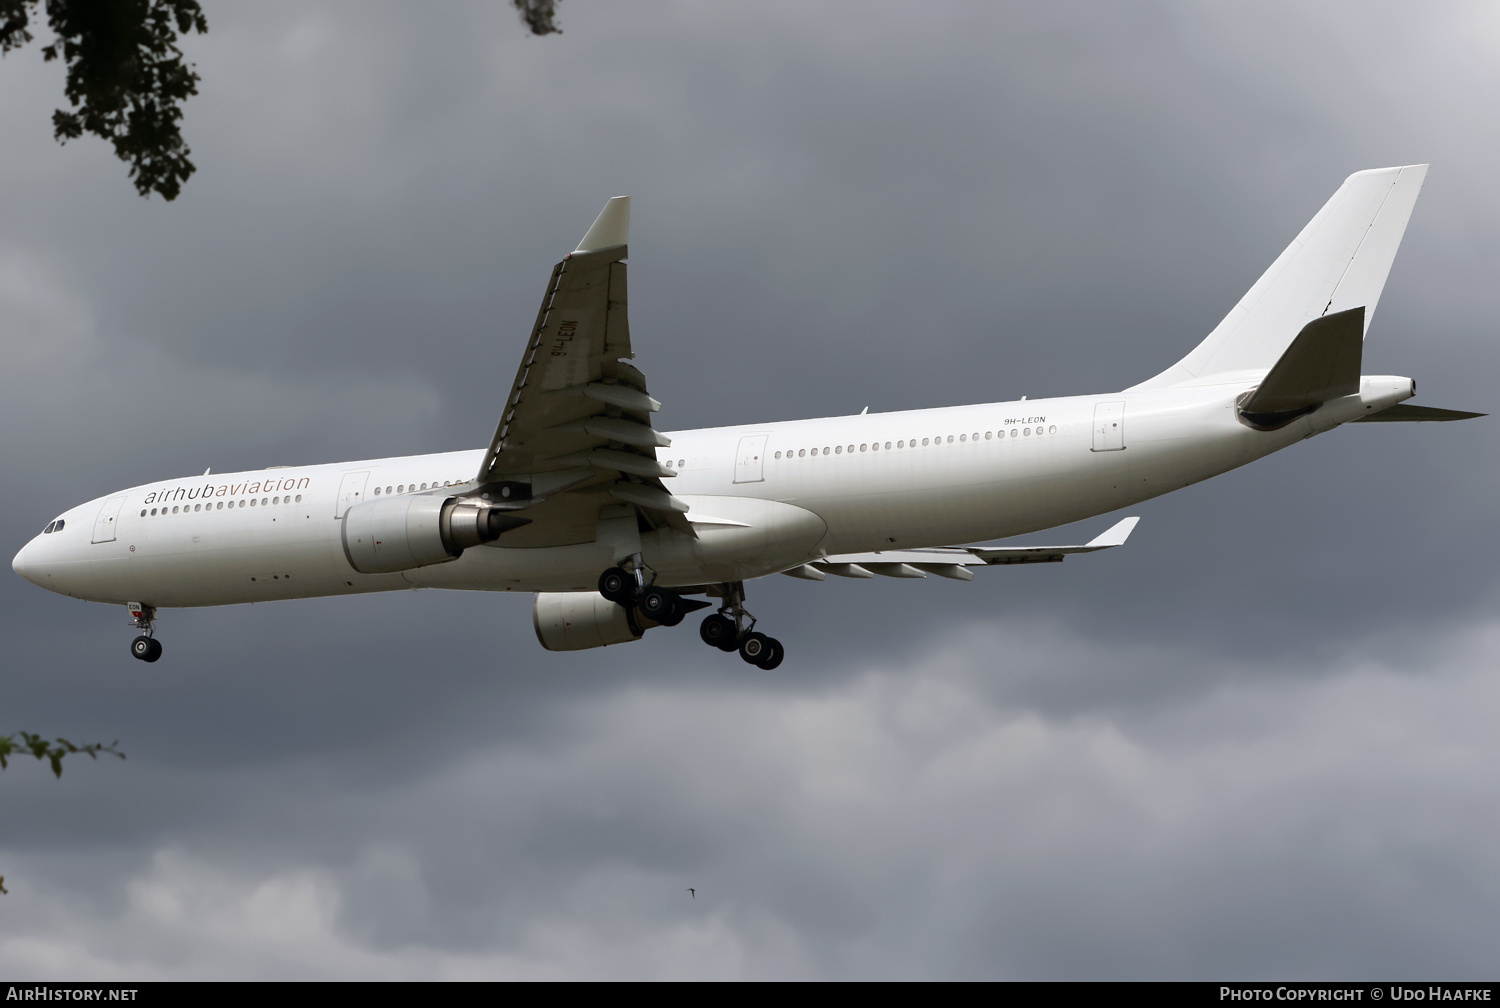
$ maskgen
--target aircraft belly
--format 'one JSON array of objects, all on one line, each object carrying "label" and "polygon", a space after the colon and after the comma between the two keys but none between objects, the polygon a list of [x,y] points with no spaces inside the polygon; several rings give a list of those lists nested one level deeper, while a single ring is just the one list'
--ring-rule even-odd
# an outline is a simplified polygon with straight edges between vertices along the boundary
[{"label": "aircraft belly", "polygon": [[597,541],[563,546],[517,547],[481,546],[469,548],[456,560],[406,571],[400,576],[408,586],[481,591],[579,591],[595,589],[601,572],[616,562],[610,547]]},{"label": "aircraft belly", "polygon": [[336,522],[316,522],[310,516],[278,525],[251,523],[228,525],[191,518],[170,528],[138,518],[121,528],[119,542],[92,547],[79,558],[69,594],[101,602],[139,601],[159,607],[193,607],[284,599],[403,587],[398,576],[373,578],[352,573],[336,539]]},{"label": "aircraft belly", "polygon": [[703,495],[681,498],[690,506],[689,521],[697,514],[717,521],[695,523],[696,538],[668,529],[660,529],[642,538],[643,558],[658,574],[658,583],[669,586],[739,581],[774,573],[817,558],[829,527],[823,518],[813,511],[787,503],[759,498]]},{"label": "aircraft belly", "polygon": [[[690,507],[689,518],[700,514],[716,521],[696,526],[696,538],[666,527],[640,536],[640,548],[645,562],[656,574],[656,583],[669,587],[750,579],[783,570],[816,558],[827,527],[819,515],[793,505],[751,497],[690,495],[682,498]],[[565,546],[525,548],[489,546],[470,548],[457,560],[405,572],[404,578],[411,586],[472,590],[569,591],[594,590],[601,572],[624,559],[614,545],[592,542]]]}]

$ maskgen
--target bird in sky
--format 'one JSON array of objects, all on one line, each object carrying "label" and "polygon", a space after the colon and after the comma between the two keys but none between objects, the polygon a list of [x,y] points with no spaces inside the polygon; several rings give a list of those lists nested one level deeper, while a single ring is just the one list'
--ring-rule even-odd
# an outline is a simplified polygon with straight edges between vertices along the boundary
[{"label": "bird in sky", "polygon": [[684,891],[688,891],[691,895],[693,899],[696,899],[696,890],[693,888],[688,888]]}]

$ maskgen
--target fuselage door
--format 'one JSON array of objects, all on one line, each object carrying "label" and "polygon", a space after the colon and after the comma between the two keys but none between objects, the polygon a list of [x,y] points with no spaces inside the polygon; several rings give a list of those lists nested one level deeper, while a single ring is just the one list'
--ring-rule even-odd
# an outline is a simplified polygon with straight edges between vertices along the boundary
[{"label": "fuselage door", "polygon": [[103,505],[95,521],[92,543],[102,543],[115,541],[119,514],[126,498],[122,495],[108,499]]},{"label": "fuselage door", "polygon": [[366,484],[370,475],[368,471],[345,473],[342,479],[334,517],[338,519],[342,518],[349,507],[360,502],[365,499]]},{"label": "fuselage door", "polygon": [[759,434],[740,437],[736,455],[734,483],[744,483],[759,482],[764,480],[763,470],[764,452],[769,435]]},{"label": "fuselage door", "polygon": [[1125,448],[1124,438],[1123,417],[1125,406],[1125,401],[1109,401],[1096,404],[1093,417],[1092,451],[1096,452],[1121,450]]}]

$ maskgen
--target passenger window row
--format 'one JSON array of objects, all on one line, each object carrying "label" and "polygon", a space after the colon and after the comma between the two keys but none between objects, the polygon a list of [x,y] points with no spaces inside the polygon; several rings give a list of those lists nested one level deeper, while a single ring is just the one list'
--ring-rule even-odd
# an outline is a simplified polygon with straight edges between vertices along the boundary
[{"label": "passenger window row", "polygon": [[294,497],[290,495],[267,498],[231,500],[178,506],[143,509],[139,512],[141,517],[208,511],[249,507],[281,505],[301,502],[304,496],[299,494]]},{"label": "passenger window row", "polygon": [[[1047,434],[1057,434],[1057,425],[1041,425],[1033,427],[1011,428],[1007,431],[990,431],[933,437],[920,438],[920,447],[924,447],[984,440],[1004,440],[1008,435],[1011,439]],[[775,459],[824,455],[853,454],[856,450],[855,444],[819,448],[778,451],[773,455]],[[859,452],[893,450],[892,441],[885,441],[883,445],[879,442],[861,443],[856,447]],[[918,439],[899,440],[894,443],[894,450],[898,450],[919,447]]]},{"label": "passenger window row", "polygon": [[434,481],[430,483],[424,482],[420,484],[402,484],[394,486],[375,487],[372,495],[386,495],[421,491],[457,485],[465,481],[452,481],[440,482]]}]

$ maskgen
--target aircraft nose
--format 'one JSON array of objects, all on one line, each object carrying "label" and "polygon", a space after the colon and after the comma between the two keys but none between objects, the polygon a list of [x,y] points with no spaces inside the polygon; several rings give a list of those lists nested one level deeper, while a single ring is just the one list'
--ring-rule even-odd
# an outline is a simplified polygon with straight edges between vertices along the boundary
[{"label": "aircraft nose", "polygon": [[44,587],[48,587],[43,569],[46,565],[38,560],[34,543],[27,543],[15,556],[12,561],[12,569],[23,578],[32,583]]}]

